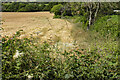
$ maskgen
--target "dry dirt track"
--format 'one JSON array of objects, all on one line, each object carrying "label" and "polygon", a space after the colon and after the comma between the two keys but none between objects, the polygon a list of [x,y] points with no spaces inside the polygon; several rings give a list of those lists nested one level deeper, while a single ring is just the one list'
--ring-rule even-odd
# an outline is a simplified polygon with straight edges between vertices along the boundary
[{"label": "dry dirt track", "polygon": [[42,41],[46,41],[51,40],[55,42],[60,41],[65,42],[69,42],[70,44],[73,40],[73,38],[71,36],[71,31],[73,24],[69,23],[69,22],[62,19],[53,19],[54,14],[52,14],[48,12],[2,12],[2,27],[4,30],[2,32],[2,36],[7,35],[11,35],[15,33],[17,31],[22,29],[24,32],[24,34],[20,36],[22,37],[20,38],[25,37],[29,37],[31,33],[32,35],[33,33],[33,36],[38,38]]}]

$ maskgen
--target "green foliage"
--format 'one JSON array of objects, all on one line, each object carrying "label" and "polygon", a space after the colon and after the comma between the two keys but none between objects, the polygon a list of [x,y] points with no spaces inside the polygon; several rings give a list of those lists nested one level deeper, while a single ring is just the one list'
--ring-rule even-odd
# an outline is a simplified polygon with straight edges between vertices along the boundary
[{"label": "green foliage", "polygon": [[53,6],[58,4],[58,2],[50,2],[44,7],[43,11],[50,11]]},{"label": "green foliage", "polygon": [[42,3],[39,7],[39,11],[42,11],[44,9],[45,5],[43,4]]},{"label": "green foliage", "polygon": [[53,19],[54,18],[61,18],[61,16],[59,15],[54,15]]},{"label": "green foliage", "polygon": [[115,10],[119,8],[118,2],[106,2],[108,3],[103,2],[102,4],[101,2],[99,13],[98,14],[102,16],[105,15],[107,15],[114,14],[113,10]]},{"label": "green foliage", "polygon": [[[80,49],[76,49],[76,48],[70,51],[67,51],[61,52],[55,45],[51,46],[47,43],[39,44],[31,37],[31,39],[23,38],[25,39],[19,39],[20,33],[22,31],[18,31],[13,37],[8,37],[6,36],[2,38],[2,43],[3,49],[2,56],[3,54],[2,65],[2,73],[3,79],[18,79],[16,80],[23,79],[27,79],[29,75],[33,76],[32,79],[41,79],[46,80],[50,79],[55,80],[53,79],[68,80],[103,80],[101,79],[108,80],[117,80],[117,71],[118,61],[117,59],[118,55],[118,50],[116,50],[116,46],[112,51],[112,49],[103,47],[104,48],[98,48],[96,45],[90,48],[90,50]],[[14,56],[17,52],[20,53],[24,53],[16,58],[14,58]],[[54,56],[52,55],[57,54]]]},{"label": "green foliage", "polygon": [[35,8],[36,7],[31,4],[29,4],[25,6],[25,11],[29,11],[28,12],[30,11],[34,11]]},{"label": "green foliage", "polygon": [[72,10],[67,9],[69,10],[65,10],[62,14],[62,16],[72,16],[71,11]]},{"label": "green foliage", "polygon": [[[29,11],[38,11],[38,8],[39,8],[38,4],[30,3],[28,4],[28,3],[18,3],[18,2],[13,2],[8,4],[7,3],[4,3],[2,4],[2,10],[3,12],[24,12],[24,11],[28,11],[29,12]],[[7,4],[7,5],[6,5]]]},{"label": "green foliage", "polygon": [[53,11],[55,15],[61,15],[61,10],[63,6],[62,4],[60,4],[53,6],[53,8],[51,10],[52,13]]},{"label": "green foliage", "polygon": [[105,16],[98,19],[92,27],[91,25],[91,30],[93,30],[100,33],[101,35],[106,36],[111,35],[111,37],[115,38],[119,36],[120,30],[119,32],[118,19],[118,15],[111,15],[113,16],[109,15],[107,16]]},{"label": "green foliage", "polygon": [[[110,2],[106,3],[102,2],[104,3],[97,3],[99,2],[95,3],[91,2],[92,3],[87,3],[83,2],[79,3],[78,2],[76,3],[67,3],[62,5],[64,6],[60,9],[61,8],[57,5],[54,5],[56,6],[52,8],[54,8],[53,12],[55,13],[55,17],[57,15],[61,15],[62,17],[65,16],[80,16],[80,19],[85,26],[85,28],[89,26],[90,27],[93,23],[94,25],[94,22],[100,17],[104,17],[102,16],[117,14],[112,10],[118,9],[118,3],[111,3],[113,2],[109,3]],[[92,14],[91,15],[90,17],[90,10]],[[90,19],[91,16],[91,21]],[[90,21],[90,25],[89,23]]]},{"label": "green foliage", "polygon": [[[91,25],[90,30],[93,31],[100,33],[103,37],[111,36],[111,38],[115,38],[119,37],[119,33],[120,33],[119,29],[118,16],[119,15],[105,15],[107,16],[99,17],[98,17],[96,21],[95,21],[93,25]],[[75,21],[73,22],[81,24],[79,27],[82,27],[83,29],[87,29],[88,21],[85,16],[76,16],[75,19]]]},{"label": "green foliage", "polygon": [[50,11],[51,9],[52,8],[48,5],[46,5],[43,10],[44,11]]},{"label": "green foliage", "polygon": [[58,4],[58,2],[49,2],[45,3],[47,2],[39,3],[23,3],[17,2],[14,2],[10,3],[2,3],[2,11],[5,12],[28,12],[41,11],[50,11],[53,6]]},{"label": "green foliage", "polygon": [[26,9],[23,7],[19,9],[18,12],[26,12]]},{"label": "green foliage", "polygon": [[[4,11],[8,11],[13,12],[17,11],[17,9],[19,6],[19,4],[17,3],[10,3],[12,4],[2,5],[2,10]],[[10,7],[10,5],[11,5],[11,6]]]},{"label": "green foliage", "polygon": [[82,24],[80,27],[84,28],[82,29],[87,29],[88,21],[86,17],[84,16],[78,16],[76,17],[74,22],[77,23]]}]

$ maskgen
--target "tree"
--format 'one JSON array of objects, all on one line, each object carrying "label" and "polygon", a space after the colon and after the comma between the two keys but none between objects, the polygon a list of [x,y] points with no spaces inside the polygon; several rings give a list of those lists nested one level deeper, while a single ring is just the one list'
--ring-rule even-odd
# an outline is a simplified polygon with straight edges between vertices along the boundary
[{"label": "tree", "polygon": [[62,8],[61,10],[62,14],[62,16],[72,16],[72,12],[71,7],[69,3],[66,3]]},{"label": "tree", "polygon": [[81,6],[82,9],[86,9],[87,10],[83,10],[85,11],[83,12],[87,14],[83,16],[87,16],[86,17],[88,21],[87,28],[88,30],[93,23],[94,23],[98,13],[100,7],[100,3],[98,1],[97,3],[93,2],[90,2],[86,3],[82,3]]},{"label": "tree", "polygon": [[38,10],[41,11],[44,9],[45,5],[43,4],[40,5],[42,6],[39,6]]},{"label": "tree", "polygon": [[94,24],[94,23],[98,17],[101,17],[105,15],[114,14],[113,10],[116,9],[118,9],[118,3],[108,2],[107,3],[101,2],[83,2],[77,3],[79,2],[75,3],[76,2],[72,3],[67,3],[70,8],[71,6],[72,14],[73,15],[77,15],[85,17],[83,19],[85,20],[83,20],[86,25],[87,25],[87,29],[89,29],[92,24]]},{"label": "tree", "polygon": [[52,8],[48,5],[46,5],[43,9],[43,11],[50,11],[51,9]]},{"label": "tree", "polygon": [[55,15],[61,15],[61,10],[63,6],[62,4],[60,4],[53,6],[53,8],[51,10],[52,13],[53,11]]},{"label": "tree", "polygon": [[25,6],[25,11],[29,11],[27,12],[34,11],[35,10],[34,6],[31,4],[29,4]]}]

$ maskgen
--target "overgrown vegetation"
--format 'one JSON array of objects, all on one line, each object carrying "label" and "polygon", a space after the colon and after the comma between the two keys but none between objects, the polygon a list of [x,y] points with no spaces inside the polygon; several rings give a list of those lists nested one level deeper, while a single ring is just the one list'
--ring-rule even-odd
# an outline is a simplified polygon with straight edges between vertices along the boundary
[{"label": "overgrown vegetation", "polygon": [[[119,73],[120,71],[119,57],[120,51],[119,44],[120,32],[119,30],[118,15],[112,11],[115,9],[120,9],[117,7],[118,3],[53,3],[49,3],[49,5],[32,3],[30,4],[26,3],[19,3],[20,6],[20,4],[25,7],[23,7],[18,9],[11,9],[13,8],[11,4],[17,4],[18,6],[18,3],[7,3],[8,4],[4,4],[4,6],[9,5],[9,8],[2,7],[4,11],[5,10],[9,9],[13,11],[40,11],[44,10],[44,11],[48,10],[54,13],[56,18],[57,17],[61,18],[66,17],[69,19],[74,19],[74,22],[79,24],[78,27],[80,27],[86,31],[89,35],[89,36],[86,41],[90,45],[86,45],[89,47],[82,48],[81,45],[75,43],[73,48],[69,50],[61,50],[58,46],[60,45],[50,45],[50,44],[46,42],[42,43],[37,42],[36,39],[31,36],[31,38],[29,38],[19,39],[20,33],[22,31],[19,31],[14,35],[11,37],[6,36],[2,38],[2,46],[3,51],[2,53],[3,57],[2,62],[3,66],[2,68],[3,74],[2,72],[3,78],[4,80],[9,79],[19,80],[20,79],[26,79],[31,77],[32,79],[55,80],[87,80],[116,80],[120,79]],[[34,7],[37,6],[42,6],[40,7],[36,8]],[[89,30],[85,29],[89,28]],[[51,4],[51,7],[49,7],[50,5]]]},{"label": "overgrown vegetation", "polygon": [[[65,50],[64,52],[60,51],[57,46],[52,46],[45,42],[45,43],[37,45],[38,44],[33,38],[29,39],[25,38],[23,39],[19,39],[19,32],[18,32],[12,37],[8,37],[6,36],[2,38],[3,53],[2,51],[3,58],[2,60],[3,66],[2,68],[3,72],[3,79],[26,79],[32,76],[32,79],[46,79],[44,80],[51,79],[62,79],[66,80],[67,79],[75,80],[76,79],[85,80],[89,79],[90,80],[99,80],[103,79],[105,80],[112,79],[117,80],[118,78],[117,72],[118,60],[118,54],[117,45],[113,48],[112,46],[115,44],[111,45],[111,49],[104,46],[100,47],[97,44],[91,47],[90,46],[90,50],[84,49],[80,49],[79,47],[75,47],[75,48],[68,51]],[[14,56],[18,54],[20,56]]]}]

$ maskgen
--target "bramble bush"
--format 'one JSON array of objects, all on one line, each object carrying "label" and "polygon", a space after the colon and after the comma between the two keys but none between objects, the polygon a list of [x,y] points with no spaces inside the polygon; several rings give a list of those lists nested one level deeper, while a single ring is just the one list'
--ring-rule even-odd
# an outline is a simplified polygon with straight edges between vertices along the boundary
[{"label": "bramble bush", "polygon": [[[54,45],[50,45],[50,44],[46,42],[39,44],[41,43],[38,44],[35,39],[31,37],[30,39],[26,38],[22,39],[19,39],[20,33],[20,31],[19,30],[16,34],[11,37],[8,37],[6,36],[2,38],[2,45],[3,49],[2,56],[3,56],[2,63],[2,70],[3,80],[9,79],[16,80],[24,79],[24,80],[30,77],[30,75],[33,80],[37,79],[50,80],[74,80],[118,80],[117,70],[118,62],[118,53],[119,53],[116,47],[115,48],[114,50],[110,50],[104,46],[101,49],[97,47],[97,45],[92,46],[90,49],[91,50],[76,48],[69,50],[71,51],[66,51],[66,49],[63,53],[58,47]],[[21,52],[22,54],[16,57],[13,57],[17,54],[20,54]]]}]

